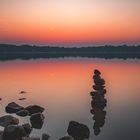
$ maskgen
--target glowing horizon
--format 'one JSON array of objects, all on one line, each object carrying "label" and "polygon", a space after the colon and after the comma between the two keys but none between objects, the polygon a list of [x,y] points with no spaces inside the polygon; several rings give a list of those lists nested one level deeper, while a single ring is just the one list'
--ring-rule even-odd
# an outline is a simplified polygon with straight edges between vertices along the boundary
[{"label": "glowing horizon", "polygon": [[66,45],[74,44],[78,45],[91,44],[136,44],[140,44],[140,8],[140,1],[138,0],[102,0],[40,0],[29,0],[31,1],[23,0],[0,0],[0,7],[1,10],[0,15],[0,43],[32,44],[68,44]]}]

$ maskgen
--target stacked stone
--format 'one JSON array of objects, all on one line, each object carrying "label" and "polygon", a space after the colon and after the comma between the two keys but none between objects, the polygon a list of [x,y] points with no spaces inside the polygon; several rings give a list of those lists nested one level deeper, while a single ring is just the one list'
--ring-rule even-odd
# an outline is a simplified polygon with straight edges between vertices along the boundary
[{"label": "stacked stone", "polygon": [[96,69],[94,72],[93,80],[94,80],[95,85],[93,85],[94,92],[93,90],[91,93],[92,98],[91,105],[92,107],[91,112],[94,116],[93,115],[93,120],[95,120],[93,128],[94,130],[95,135],[98,135],[100,132],[101,131],[100,128],[101,127],[104,125],[105,121],[106,111],[104,111],[105,106],[106,108],[107,100],[105,98],[106,91],[105,86],[105,80],[101,78],[101,73],[100,71]]}]

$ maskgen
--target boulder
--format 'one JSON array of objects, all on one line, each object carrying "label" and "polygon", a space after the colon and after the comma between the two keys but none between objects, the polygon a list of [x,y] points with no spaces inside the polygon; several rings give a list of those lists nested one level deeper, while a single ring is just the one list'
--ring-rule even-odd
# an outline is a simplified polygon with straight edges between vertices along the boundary
[{"label": "boulder", "polygon": [[69,124],[67,131],[69,135],[73,137],[74,139],[78,139],[83,140],[87,138],[88,139],[90,134],[90,130],[89,129],[86,125],[79,123],[75,121],[71,121]]},{"label": "boulder", "polygon": [[59,139],[60,140],[74,140],[73,137],[69,136],[65,136]]},{"label": "boulder", "polygon": [[4,129],[3,136],[3,140],[22,140],[22,137],[25,137],[26,135],[24,128],[21,126],[13,125],[9,125]]},{"label": "boulder", "polygon": [[8,104],[5,109],[7,113],[15,113],[25,108],[19,105],[14,102],[12,102]]},{"label": "boulder", "polygon": [[31,123],[33,128],[40,129],[42,128],[44,122],[44,118],[45,118],[43,114],[41,113],[36,113],[32,115],[31,114],[30,121]]},{"label": "boulder", "polygon": [[40,140],[49,140],[50,136],[48,134],[44,133],[42,135],[42,139]]},{"label": "boulder", "polygon": [[42,113],[45,109],[44,108],[37,105],[33,105],[26,107],[25,110],[29,111],[30,115],[37,113]]},{"label": "boulder", "polygon": [[19,124],[19,119],[14,117],[10,115],[6,115],[2,117],[0,117],[0,126],[5,127],[11,124]]},{"label": "boulder", "polygon": [[24,109],[22,110],[21,110],[17,112],[16,111],[16,115],[23,117],[28,116],[29,115],[29,111],[28,111]]}]

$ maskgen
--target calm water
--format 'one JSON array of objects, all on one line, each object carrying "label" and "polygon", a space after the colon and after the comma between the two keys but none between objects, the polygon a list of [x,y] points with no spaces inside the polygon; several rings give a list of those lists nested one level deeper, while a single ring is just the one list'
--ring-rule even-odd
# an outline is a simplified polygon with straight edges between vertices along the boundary
[{"label": "calm water", "polygon": [[[140,137],[140,60],[109,60],[73,58],[68,58],[64,59],[52,59],[28,60],[26,61],[20,60],[0,62],[0,98],[4,99],[0,103],[0,116],[5,115],[4,107],[10,102],[14,101],[19,104],[25,106],[33,104],[41,105],[46,109],[44,113],[46,118],[43,126],[41,130],[33,130],[31,135],[36,136],[41,136],[42,133],[45,132],[52,136],[50,140],[56,140],[65,135],[67,135],[67,128],[70,120],[74,120],[87,125],[90,129],[90,140],[138,140]],[[95,137],[93,129],[94,121],[92,120],[92,116],[90,112],[91,106],[91,100],[90,91],[92,91],[93,79],[92,81],[93,71],[96,67],[102,72],[102,76],[106,81],[106,86],[107,92],[106,96],[107,100],[107,106],[105,109],[107,113],[104,126],[102,127],[99,135]],[[21,95],[18,93],[22,90],[28,91],[27,95]],[[24,122],[28,122],[30,118],[26,117],[28,118],[20,119],[22,123]],[[19,101],[18,99],[23,97],[28,99],[23,101]]]}]

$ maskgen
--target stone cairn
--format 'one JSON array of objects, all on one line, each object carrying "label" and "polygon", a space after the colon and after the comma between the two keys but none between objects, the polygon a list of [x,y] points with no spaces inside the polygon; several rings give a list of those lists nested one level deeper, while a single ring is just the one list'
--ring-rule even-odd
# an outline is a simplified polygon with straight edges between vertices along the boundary
[{"label": "stone cairn", "polygon": [[94,123],[93,130],[94,128],[94,133],[96,136],[99,135],[100,131],[101,131],[100,128],[104,126],[105,122],[106,111],[103,109],[105,108],[107,104],[107,100],[105,98],[106,91],[105,86],[105,80],[101,78],[101,72],[99,70],[95,69],[94,71],[93,82],[94,80],[93,91],[90,93],[92,97],[91,105],[92,109],[91,108],[91,113],[93,116],[93,120],[95,121]]}]

